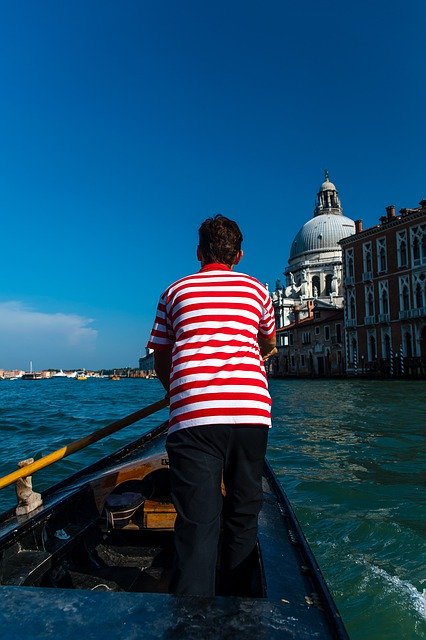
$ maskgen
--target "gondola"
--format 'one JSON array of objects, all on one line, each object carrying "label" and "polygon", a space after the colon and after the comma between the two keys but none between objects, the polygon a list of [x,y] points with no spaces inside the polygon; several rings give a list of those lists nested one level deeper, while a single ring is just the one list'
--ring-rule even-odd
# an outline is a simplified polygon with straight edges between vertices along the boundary
[{"label": "gondola", "polygon": [[164,446],[168,423],[163,423],[137,440],[46,490],[42,495],[42,504],[26,514],[17,516],[13,508],[0,516],[0,634],[3,640],[19,638],[104,640],[111,637],[127,640],[139,638],[189,640],[257,638],[331,639],[348,640],[348,636],[334,601],[290,504],[269,463],[265,462],[263,478],[263,504],[259,519],[258,543],[247,564],[241,583],[230,594],[219,573],[215,598],[178,597],[168,594],[173,555],[173,529],[175,513],[170,497],[169,466]]}]

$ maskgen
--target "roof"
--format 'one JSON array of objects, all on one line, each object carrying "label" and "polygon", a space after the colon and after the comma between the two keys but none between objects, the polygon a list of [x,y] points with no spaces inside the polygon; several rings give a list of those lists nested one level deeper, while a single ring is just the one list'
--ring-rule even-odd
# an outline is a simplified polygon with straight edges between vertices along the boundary
[{"label": "roof", "polygon": [[300,255],[308,253],[335,250],[340,250],[339,241],[343,238],[347,237],[355,233],[355,225],[354,221],[347,217],[342,215],[330,214],[322,214],[313,218],[304,224],[295,237],[291,247],[290,256],[290,260]]}]

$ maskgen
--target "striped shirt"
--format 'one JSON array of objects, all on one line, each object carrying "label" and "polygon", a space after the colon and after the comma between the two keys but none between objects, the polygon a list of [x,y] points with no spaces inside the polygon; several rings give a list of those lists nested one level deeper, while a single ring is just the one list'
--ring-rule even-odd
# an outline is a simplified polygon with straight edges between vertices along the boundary
[{"label": "striped shirt", "polygon": [[181,279],[169,286],[160,299],[152,332],[147,346],[155,350],[164,350],[172,348],[172,367],[170,381],[170,408],[169,433],[182,428],[207,424],[258,424],[270,426],[271,399],[268,391],[266,374],[258,343],[258,333],[267,339],[275,337],[275,322],[271,298],[265,287],[253,277],[234,271],[222,264],[211,263],[204,266],[199,272]]}]

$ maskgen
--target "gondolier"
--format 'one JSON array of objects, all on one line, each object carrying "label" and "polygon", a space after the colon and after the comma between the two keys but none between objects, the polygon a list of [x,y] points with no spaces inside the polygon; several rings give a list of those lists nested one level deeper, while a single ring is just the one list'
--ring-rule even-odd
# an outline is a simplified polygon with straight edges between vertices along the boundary
[{"label": "gondolier", "polygon": [[[221,564],[225,584],[232,590],[243,583],[244,566],[256,543],[258,513],[261,506],[261,478],[268,431],[271,424],[271,403],[263,361],[275,352],[275,321],[270,295],[264,286],[253,277],[233,270],[244,254],[241,249],[242,235],[237,224],[222,215],[205,220],[200,228],[197,256],[201,263],[200,271],[174,282],[161,296],[148,346],[153,349],[156,373],[170,397],[169,432],[166,445],[171,469],[172,496],[177,513],[175,532],[176,560],[171,590],[178,595],[214,596],[220,521],[223,515],[223,537]],[[222,496],[222,478],[225,490]]]}]

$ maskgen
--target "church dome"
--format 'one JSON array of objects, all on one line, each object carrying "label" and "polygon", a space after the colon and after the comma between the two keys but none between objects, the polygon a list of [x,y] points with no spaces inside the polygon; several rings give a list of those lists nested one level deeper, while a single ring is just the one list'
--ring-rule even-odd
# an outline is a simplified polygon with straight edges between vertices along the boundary
[{"label": "church dome", "polygon": [[338,242],[342,239],[355,233],[355,222],[343,215],[327,214],[322,214],[313,218],[303,225],[297,234],[291,246],[290,255],[290,259],[302,254],[340,249]]}]

